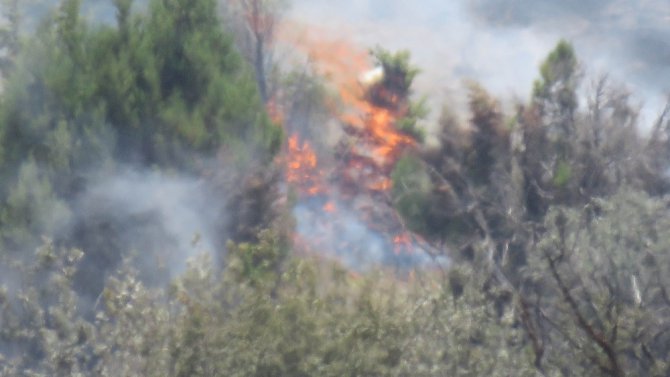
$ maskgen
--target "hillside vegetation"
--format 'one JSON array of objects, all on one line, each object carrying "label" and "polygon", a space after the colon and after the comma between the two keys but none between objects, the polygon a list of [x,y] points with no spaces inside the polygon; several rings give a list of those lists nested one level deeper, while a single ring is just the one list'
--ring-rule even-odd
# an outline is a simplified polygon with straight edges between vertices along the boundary
[{"label": "hillside vegetation", "polygon": [[[150,0],[145,11],[134,11],[132,0],[114,0],[116,24],[94,22],[82,17],[80,0],[63,0],[32,31],[22,30],[19,1],[5,1],[3,27],[0,33],[2,85],[0,105],[0,375],[5,376],[551,376],[670,376],[670,183],[670,106],[651,127],[639,123],[637,110],[625,88],[605,79],[586,79],[571,43],[560,41],[542,63],[528,99],[517,103],[513,112],[503,113],[501,102],[475,81],[467,87],[469,112],[465,122],[446,104],[436,127],[438,143],[428,143],[421,121],[426,102],[411,98],[410,83],[419,70],[411,65],[408,52],[372,51],[388,78],[367,95],[403,115],[395,125],[411,142],[391,168],[388,203],[404,227],[425,244],[426,264],[400,270],[384,265],[352,270],[294,242],[296,190],[284,178],[287,131],[299,129],[326,153],[321,126],[336,106],[327,85],[328,78],[298,66],[289,71],[273,59],[274,28],[286,3],[268,0]],[[386,92],[393,84],[401,94],[401,104]]]}]

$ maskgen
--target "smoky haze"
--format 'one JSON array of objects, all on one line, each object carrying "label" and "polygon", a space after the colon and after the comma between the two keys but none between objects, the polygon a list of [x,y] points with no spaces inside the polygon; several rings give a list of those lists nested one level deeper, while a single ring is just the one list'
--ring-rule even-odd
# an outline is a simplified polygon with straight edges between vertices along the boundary
[{"label": "smoky haze", "polygon": [[295,0],[290,17],[328,27],[338,35],[352,39],[364,46],[381,45],[390,49],[410,49],[414,62],[423,70],[416,82],[416,90],[433,98],[442,97],[432,103],[433,117],[442,102],[449,102],[452,107],[462,108],[465,103],[462,97],[464,80],[477,80],[497,96],[525,98],[529,95],[541,61],[562,37],[574,44],[588,79],[607,73],[615,82],[627,84],[643,106],[644,123],[648,123],[661,108],[665,94],[670,88],[670,2],[663,0],[595,0],[575,1],[498,0],[450,1],[426,0],[414,1],[344,0],[336,3],[323,0]]},{"label": "smoky haze", "polygon": [[470,3],[469,12],[486,27],[507,28],[528,28],[542,32],[560,34],[573,41],[588,61],[602,60],[605,67],[616,71],[627,78],[652,90],[666,91],[670,89],[670,2],[659,0],[589,0],[539,1],[517,0],[510,1],[494,0],[475,0]]},{"label": "smoky haze", "polygon": [[149,284],[164,284],[183,272],[189,259],[203,253],[210,254],[215,261],[223,236],[220,231],[226,224],[220,212],[226,201],[220,194],[216,196],[206,182],[183,174],[167,174],[144,169],[119,168],[115,173],[89,177],[90,183],[72,206],[75,217],[71,222],[70,231],[55,235],[56,239],[63,238],[66,244],[73,244],[84,251],[83,268],[79,269],[76,278],[85,296],[94,297],[102,290],[106,275],[113,272],[124,257],[132,258],[133,264],[142,274],[143,279]]}]

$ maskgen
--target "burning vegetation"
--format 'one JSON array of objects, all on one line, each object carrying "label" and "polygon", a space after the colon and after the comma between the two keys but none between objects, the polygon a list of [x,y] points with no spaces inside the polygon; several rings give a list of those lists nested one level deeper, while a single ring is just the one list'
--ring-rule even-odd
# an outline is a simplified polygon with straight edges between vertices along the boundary
[{"label": "burning vegetation", "polygon": [[[510,113],[479,84],[467,88],[469,115],[465,124],[446,110],[436,126],[436,145],[424,144],[417,122],[424,110],[411,91],[415,71],[407,53],[365,52],[343,41],[329,41],[313,30],[290,45],[309,61],[309,71],[296,74],[272,63],[275,19],[283,1],[223,0],[236,13],[221,23],[216,0],[150,0],[145,12],[131,13],[132,0],[115,0],[117,25],[93,25],[79,16],[79,0],[66,0],[30,34],[18,33],[19,0],[8,0],[0,33],[2,89],[0,105],[0,376],[436,376],[490,377],[529,376],[670,376],[670,104],[646,133],[630,95],[602,78],[590,92],[580,89],[581,71],[573,46],[561,41],[542,64],[530,98]],[[331,263],[327,253],[335,253],[343,263]]]},{"label": "burning vegetation", "polygon": [[[380,49],[367,54],[342,41],[330,42],[301,40],[300,45],[320,74],[327,79],[326,84],[334,90],[336,106],[330,106],[331,115],[341,130],[339,140],[335,142],[332,155],[323,162],[311,142],[298,131],[290,132],[285,149],[286,182],[298,192],[299,202],[312,203],[313,211],[331,215],[319,220],[330,223],[330,227],[343,228],[338,222],[352,221],[341,216],[333,215],[338,207],[355,213],[355,217],[376,237],[381,237],[389,250],[399,254],[412,251],[414,245],[413,236],[405,228],[392,206],[390,193],[392,186],[391,173],[398,159],[407,151],[415,147],[420,140],[420,133],[412,132],[416,130],[416,115],[411,112],[411,83],[417,71],[409,65],[409,55],[405,53],[391,54]],[[346,249],[353,245],[342,245],[340,240],[332,240],[335,249]],[[274,102],[270,102],[270,112],[276,115],[277,107]],[[319,242],[321,248],[329,242]],[[279,120],[285,117],[275,115]]]},{"label": "burning vegetation", "polygon": [[299,135],[295,134],[290,136],[287,143],[286,160],[286,179],[287,183],[294,186],[301,195],[312,196],[325,193],[324,176],[318,166],[316,153],[308,142],[304,141],[301,142]]}]

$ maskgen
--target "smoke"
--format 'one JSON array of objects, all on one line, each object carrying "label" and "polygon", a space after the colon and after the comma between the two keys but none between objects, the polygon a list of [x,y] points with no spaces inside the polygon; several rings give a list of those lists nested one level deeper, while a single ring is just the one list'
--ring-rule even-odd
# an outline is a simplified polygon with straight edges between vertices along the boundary
[{"label": "smoke", "polygon": [[123,257],[130,257],[144,280],[151,284],[165,284],[185,270],[187,260],[201,253],[209,253],[215,261],[219,256],[217,252],[225,240],[222,234],[227,225],[223,210],[226,198],[214,194],[214,190],[203,180],[183,175],[172,175],[144,169],[120,169],[116,174],[92,177],[86,190],[80,195],[72,206],[75,219],[71,224],[70,231],[60,236],[65,244],[78,246],[85,254],[75,284],[85,290],[82,294],[94,297],[103,289],[106,275],[112,273]]},{"label": "smoke", "polygon": [[334,203],[333,211],[324,211],[324,206],[327,202],[325,197],[313,197],[301,200],[296,206],[293,211],[296,221],[296,230],[300,243],[306,243],[307,250],[315,250],[327,257],[338,261],[343,265],[352,270],[361,272],[377,266],[395,267],[402,271],[428,266],[449,265],[448,259],[442,256],[435,259],[431,258],[426,245],[421,245],[415,242],[400,245],[394,243],[392,232],[382,230],[378,231],[371,228],[370,221],[365,221],[362,215],[364,209],[358,208],[350,201],[334,200],[338,195],[332,194],[327,198]]},{"label": "smoke", "polygon": [[[218,199],[209,196],[203,182],[187,176],[173,176],[153,171],[127,170],[113,176],[100,179],[81,199],[79,210],[84,213],[104,213],[111,218],[147,218],[152,227],[156,228],[158,234],[165,234],[167,238],[148,241],[154,251],[166,250],[175,255],[167,255],[166,266],[173,276],[183,271],[185,259],[203,251],[213,253],[215,244],[213,235],[212,223],[217,216],[215,210],[223,206]],[[144,234],[138,229],[132,229],[134,233]]]},{"label": "smoke", "polygon": [[296,230],[299,236],[309,243],[309,247],[325,252],[328,257],[338,259],[345,265],[357,270],[383,260],[385,253],[385,244],[383,239],[380,235],[371,233],[367,226],[353,213],[340,211],[336,213],[328,213],[323,211],[322,206],[319,200],[304,200],[297,204],[293,212],[296,219]]},{"label": "smoke", "polygon": [[485,27],[520,28],[528,28],[538,31],[562,36],[574,41],[580,53],[588,61],[600,62],[608,69],[634,82],[659,91],[670,90],[670,29],[667,25],[670,21],[670,3],[663,0],[566,0],[557,2],[521,0],[510,1],[494,0],[475,0],[470,3],[469,10]]},{"label": "smoke", "polygon": [[495,94],[503,97],[516,96],[526,96],[529,92],[540,61],[549,48],[541,38],[526,30],[507,30],[499,32],[477,25],[467,11],[463,1],[449,1],[423,0],[414,2],[369,0],[363,1],[346,0],[336,5],[323,0],[295,0],[291,17],[302,22],[319,25],[330,30],[336,35],[350,40],[364,48],[379,45],[390,50],[410,50],[413,62],[421,71],[413,85],[416,95],[427,97],[431,112],[424,126],[431,128],[437,121],[444,103],[460,114],[465,114],[467,109],[466,87],[463,80],[475,80],[480,82]]},{"label": "smoke", "polygon": [[378,44],[392,50],[409,49],[416,65],[422,69],[415,86],[418,93],[431,99],[432,119],[436,119],[444,102],[459,113],[466,110],[463,80],[477,80],[496,96],[504,98],[527,98],[531,91],[533,81],[537,76],[540,63],[561,37],[574,43],[588,77],[607,72],[615,81],[627,84],[651,114],[643,120],[649,123],[661,108],[664,92],[670,89],[670,4],[665,0],[576,0],[554,1],[519,0],[456,0],[452,1],[422,0],[411,2],[396,0],[345,0],[336,3],[323,0],[294,0],[291,18],[329,28],[338,35],[346,35],[364,47]]},{"label": "smoke", "polygon": [[[73,288],[76,295],[76,308],[70,307],[90,320],[103,291],[107,278],[115,273],[124,258],[129,258],[143,282],[153,287],[163,287],[175,277],[185,271],[188,259],[203,253],[212,254],[211,260],[216,261],[225,236],[226,218],[222,209],[228,199],[208,181],[183,174],[169,174],[142,168],[129,168],[125,167],[85,175],[86,186],[69,204],[70,220],[51,233],[56,249],[78,247],[84,254],[74,275]],[[5,310],[0,317],[0,324],[8,326],[38,326],[27,322],[38,315],[36,310],[43,310],[40,315],[48,319],[53,318],[52,307],[71,304],[61,300],[60,294],[66,295],[72,292],[59,291],[59,287],[53,285],[63,280],[52,280],[50,273],[31,275],[40,263],[32,260],[25,264],[11,255],[0,252],[0,309]],[[0,337],[0,364],[4,364],[2,358],[24,357],[28,360],[38,360],[41,356],[34,346],[42,335],[32,335],[22,338],[9,333],[9,340]],[[28,255],[35,256],[35,252],[26,250],[24,260]],[[32,365],[23,367],[37,367],[37,363]],[[54,324],[41,325],[49,327]]]}]

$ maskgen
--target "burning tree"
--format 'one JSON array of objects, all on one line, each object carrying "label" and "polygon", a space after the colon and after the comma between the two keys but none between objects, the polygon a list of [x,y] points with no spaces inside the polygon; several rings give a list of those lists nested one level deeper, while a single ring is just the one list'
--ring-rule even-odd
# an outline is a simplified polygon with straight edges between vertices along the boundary
[{"label": "burning tree", "polygon": [[350,116],[345,119],[343,127],[345,135],[337,147],[337,157],[340,164],[339,184],[345,196],[352,198],[363,197],[361,209],[368,224],[382,233],[394,235],[392,239],[397,251],[400,246],[411,246],[414,237],[410,235],[392,205],[390,190],[392,186],[391,174],[400,157],[423,140],[423,133],[417,126],[417,122],[426,112],[423,101],[414,102],[410,99],[412,81],[419,71],[409,63],[410,55],[406,50],[394,54],[377,47],[372,53],[376,67],[360,76],[361,94],[351,102],[353,108],[358,112],[357,117]]},{"label": "burning tree", "polygon": [[[384,239],[386,245],[410,245],[413,241],[392,205],[390,190],[392,185],[391,172],[402,154],[412,149],[422,141],[423,135],[416,123],[426,112],[422,101],[414,102],[410,99],[412,82],[419,71],[410,64],[409,52],[391,53],[380,48],[367,53],[354,48],[346,42],[315,39],[312,32],[309,36],[301,36],[298,45],[304,49],[315,72],[324,77],[329,87],[335,89],[336,99],[325,105],[341,128],[342,134],[335,146],[332,160],[325,162],[326,153],[320,153],[314,144],[313,135],[292,124],[290,115],[285,126],[289,135],[285,148],[286,182],[297,191],[300,206],[309,208],[311,218],[330,223],[326,228],[343,227],[354,217],[375,237]],[[332,244],[341,244],[336,239]]]},{"label": "burning tree", "polygon": [[359,79],[362,92],[350,102],[357,114],[343,119],[345,136],[339,145],[337,155],[344,166],[342,170],[342,181],[345,192],[355,195],[364,192],[387,192],[391,187],[390,173],[401,154],[422,140],[423,135],[416,125],[417,121],[425,112],[423,103],[413,104],[410,99],[412,82],[419,70],[409,65],[409,53],[405,51],[394,54],[377,47],[372,53],[377,67],[365,73]]}]

